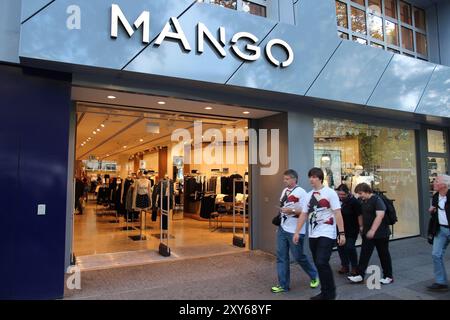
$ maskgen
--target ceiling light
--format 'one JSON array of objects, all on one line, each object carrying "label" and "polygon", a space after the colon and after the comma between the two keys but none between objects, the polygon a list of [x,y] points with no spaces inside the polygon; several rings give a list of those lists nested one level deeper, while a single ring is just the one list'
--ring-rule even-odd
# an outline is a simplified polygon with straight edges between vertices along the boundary
[{"label": "ceiling light", "polygon": [[245,127],[245,129],[248,129],[248,127]]},{"label": "ceiling light", "polygon": [[140,142],[143,142],[145,140],[141,139],[140,138]]},{"label": "ceiling light", "polygon": [[214,108],[210,107],[205,107],[205,110],[212,110]]},{"label": "ceiling light", "polygon": [[245,111],[242,113],[247,115],[251,113],[248,111]]},{"label": "ceiling light", "polygon": [[115,97],[117,96],[110,95],[108,96],[107,97],[107,98],[112,100],[117,98]]},{"label": "ceiling light", "polygon": [[106,126],[103,124],[101,124],[101,127],[104,128]]},{"label": "ceiling light", "polygon": [[160,105],[164,105],[167,103],[164,101],[159,101],[158,104]]},{"label": "ceiling light", "polygon": [[95,131],[93,131],[93,134],[96,135],[98,133]]},{"label": "ceiling light", "polygon": [[123,146],[124,149],[128,148],[126,147],[128,146]]},{"label": "ceiling light", "polygon": [[107,154],[106,157],[109,157],[111,155]]},{"label": "ceiling light", "polygon": [[100,132],[102,130],[98,129],[97,128],[97,132]]}]

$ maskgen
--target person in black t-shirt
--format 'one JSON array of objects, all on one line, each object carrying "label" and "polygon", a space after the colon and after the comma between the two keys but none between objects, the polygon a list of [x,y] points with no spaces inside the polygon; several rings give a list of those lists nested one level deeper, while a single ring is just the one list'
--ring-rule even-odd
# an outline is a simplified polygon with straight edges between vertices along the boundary
[{"label": "person in black t-shirt", "polygon": [[347,277],[352,283],[363,283],[366,270],[375,246],[382,266],[384,276],[380,281],[381,284],[389,284],[393,282],[392,267],[392,263],[389,248],[389,237],[391,233],[389,227],[384,218],[386,209],[386,206],[381,198],[374,194],[372,189],[367,183],[361,183],[356,186],[355,191],[359,196],[362,201],[361,208],[362,214],[359,219],[360,227],[360,231],[363,239],[362,244],[360,258],[357,270],[358,275]]},{"label": "person in black t-shirt", "polygon": [[361,214],[361,203],[351,194],[347,185],[341,183],[336,190],[341,202],[341,211],[343,217],[346,241],[346,245],[342,247],[338,246],[338,251],[341,262],[341,268],[337,273],[346,274],[357,275],[357,269],[358,259],[355,245],[359,232],[359,224],[358,219]]}]

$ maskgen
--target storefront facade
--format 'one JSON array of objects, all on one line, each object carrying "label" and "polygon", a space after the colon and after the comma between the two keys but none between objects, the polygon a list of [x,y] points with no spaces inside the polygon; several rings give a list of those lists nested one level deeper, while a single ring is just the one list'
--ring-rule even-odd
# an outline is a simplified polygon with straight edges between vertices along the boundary
[{"label": "storefront facade", "polygon": [[[302,187],[308,188],[306,173],[313,165],[324,167],[330,187],[345,183],[352,187],[359,181],[369,182],[395,200],[400,219],[395,232],[400,237],[425,235],[431,180],[435,174],[448,172],[450,107],[450,4],[446,1],[409,1],[410,11],[400,1],[388,10],[387,1],[351,1],[218,1],[222,7],[208,1],[177,0],[151,1],[24,0],[2,2],[0,33],[0,89],[2,94],[0,140],[2,193],[5,205],[1,213],[1,252],[6,262],[0,266],[3,275],[0,298],[60,298],[64,292],[64,271],[67,266],[71,207],[71,161],[74,114],[71,95],[72,87],[96,88],[252,107],[279,112],[278,115],[251,121],[251,127],[258,129],[280,129],[279,169],[276,175],[260,175],[260,164],[251,167],[251,248],[274,252],[275,235],[271,220],[279,195],[283,169],[290,167],[300,171]],[[399,22],[381,38],[370,26],[381,19],[383,34],[386,25],[395,23],[394,15]],[[420,7],[426,11],[425,41],[420,18]],[[46,215],[37,215],[39,204],[46,204]],[[352,38],[356,42],[340,39],[337,31]],[[392,39],[392,30],[398,30],[398,42]],[[364,23],[359,19],[357,10],[362,10]],[[373,46],[361,45],[361,38]],[[411,43],[405,40],[411,35]]]}]

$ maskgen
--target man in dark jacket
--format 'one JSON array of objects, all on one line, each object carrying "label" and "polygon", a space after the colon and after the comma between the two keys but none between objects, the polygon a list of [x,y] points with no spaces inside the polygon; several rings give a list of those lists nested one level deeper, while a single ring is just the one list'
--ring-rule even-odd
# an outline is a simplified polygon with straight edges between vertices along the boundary
[{"label": "man in dark jacket", "polygon": [[435,280],[435,283],[428,287],[429,290],[436,291],[448,291],[448,280],[443,257],[446,249],[450,241],[450,231],[449,227],[450,217],[450,193],[449,189],[450,185],[450,176],[444,175],[440,175],[435,179],[433,186],[435,191],[437,191],[433,196],[432,201],[432,205],[430,209],[431,218],[429,230],[429,234],[434,237],[433,242],[432,256],[433,260]]}]

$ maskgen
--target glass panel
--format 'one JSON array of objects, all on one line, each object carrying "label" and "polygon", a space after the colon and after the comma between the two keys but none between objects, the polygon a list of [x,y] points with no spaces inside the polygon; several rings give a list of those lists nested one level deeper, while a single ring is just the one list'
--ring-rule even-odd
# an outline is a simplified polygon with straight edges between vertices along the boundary
[{"label": "glass panel", "polygon": [[385,0],[385,12],[386,16],[396,19],[397,19],[397,4],[395,0]]},{"label": "glass panel", "polygon": [[415,27],[421,29],[425,30],[426,28],[425,11],[421,9],[414,7],[414,17]]},{"label": "glass panel", "polygon": [[336,11],[337,21],[337,25],[341,27],[348,28],[348,21],[347,6],[345,3],[338,1],[336,1]]},{"label": "glass panel", "polygon": [[404,27],[401,28],[402,32],[402,47],[408,50],[413,51],[414,51],[413,40],[413,34],[412,30]]},{"label": "glass panel", "polygon": [[380,15],[381,15],[382,11],[381,9],[382,7],[381,0],[369,0],[368,3],[370,12]]},{"label": "glass panel", "polygon": [[354,41],[361,44],[366,45],[367,45],[367,40],[364,39],[359,37],[353,36],[352,39]]},{"label": "glass panel", "polygon": [[399,219],[395,227],[395,237],[404,237],[420,234],[419,223],[418,186],[416,160],[415,135],[413,130],[406,130],[375,126],[344,120],[336,120],[314,119],[314,165],[322,168],[326,174],[325,184],[335,188],[344,182],[353,192],[357,184],[365,182],[372,186],[375,190],[383,192],[389,198],[393,200]]},{"label": "glass panel", "polygon": [[365,6],[365,1],[363,0],[352,0],[352,2],[359,4],[363,6]]},{"label": "glass panel", "polygon": [[392,45],[399,46],[398,33],[398,28],[397,24],[394,23],[387,20],[385,20],[386,28],[386,40],[388,44]]},{"label": "glass panel", "polygon": [[338,36],[343,39],[347,40],[349,39],[349,35],[346,33],[338,31]]},{"label": "glass panel", "polygon": [[444,131],[436,130],[427,130],[428,150],[428,152],[439,153],[446,153],[447,151],[446,141]]},{"label": "glass panel", "polygon": [[365,12],[354,7],[351,8],[352,22],[352,29],[355,33],[356,32],[363,34],[366,34],[366,19]]},{"label": "glass panel", "polygon": [[384,49],[384,46],[380,44],[372,42],[371,43],[370,45],[373,47]]},{"label": "glass panel", "polygon": [[233,9],[237,9],[237,0],[211,0],[210,3],[219,5],[223,7]]},{"label": "glass panel", "polygon": [[448,162],[446,158],[441,158],[429,157],[428,160],[429,185],[430,198],[434,193],[433,183],[436,177],[441,174],[448,174]]},{"label": "glass panel", "polygon": [[411,6],[408,4],[402,1],[400,1],[400,11],[401,21],[410,25],[412,24],[411,10]]},{"label": "glass panel", "polygon": [[261,5],[257,4],[247,1],[243,1],[243,11],[251,14],[259,16],[266,17],[266,7]]},{"label": "glass panel", "polygon": [[415,56],[411,54],[405,53],[403,53],[403,55],[413,58],[415,58]]},{"label": "glass panel", "polygon": [[369,30],[370,36],[374,38],[379,40],[384,41],[383,24],[383,19],[377,16],[370,14],[368,19],[369,21]]},{"label": "glass panel", "polygon": [[416,32],[416,42],[417,52],[422,55],[427,56],[427,40],[426,36],[420,33]]}]

